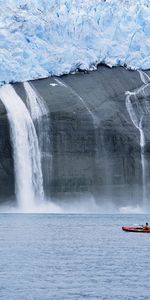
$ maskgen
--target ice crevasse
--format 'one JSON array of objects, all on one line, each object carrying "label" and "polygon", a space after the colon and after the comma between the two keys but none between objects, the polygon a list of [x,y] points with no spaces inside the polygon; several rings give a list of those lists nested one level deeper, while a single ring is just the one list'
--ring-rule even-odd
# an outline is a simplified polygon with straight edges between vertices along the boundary
[{"label": "ice crevasse", "polygon": [[0,84],[12,82],[24,81],[32,79],[47,77],[53,75],[59,75],[71,73],[78,69],[94,70],[99,63],[104,63],[110,66],[125,65],[129,68],[134,69],[150,69],[150,0],[45,0],[8,0],[6,1],[0,0],[1,13],[0,14]]}]

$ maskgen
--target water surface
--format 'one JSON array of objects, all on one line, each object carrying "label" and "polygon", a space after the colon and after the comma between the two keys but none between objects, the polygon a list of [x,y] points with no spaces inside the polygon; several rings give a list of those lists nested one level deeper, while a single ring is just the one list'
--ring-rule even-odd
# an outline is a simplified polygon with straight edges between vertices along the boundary
[{"label": "water surface", "polygon": [[0,299],[27,300],[43,300],[58,299],[62,300],[91,299],[111,299],[118,300],[137,299],[142,300],[150,299],[149,294],[149,279],[150,271],[149,254],[150,234],[134,233],[126,233],[121,230],[121,225],[142,224],[150,219],[150,215],[124,215],[78,214],[0,214],[0,226],[1,224],[0,236]]}]

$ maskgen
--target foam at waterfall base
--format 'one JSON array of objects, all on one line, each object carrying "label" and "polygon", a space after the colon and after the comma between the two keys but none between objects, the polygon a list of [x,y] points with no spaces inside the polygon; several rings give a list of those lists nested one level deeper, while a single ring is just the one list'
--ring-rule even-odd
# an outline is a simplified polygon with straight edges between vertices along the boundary
[{"label": "foam at waterfall base", "polygon": [[7,213],[40,214],[113,214],[140,214],[147,213],[150,209],[146,208],[141,204],[137,204],[131,205],[122,204],[122,206],[114,204],[113,200],[103,197],[96,201],[92,194],[86,194],[86,196],[84,195],[76,197],[72,195],[72,197],[67,197],[64,199],[60,198],[50,199],[46,199],[42,202],[36,203],[36,204],[23,209],[17,206],[17,202],[12,199],[0,205],[0,213]]},{"label": "foam at waterfall base", "polygon": [[10,202],[5,205],[1,205],[0,208],[0,212],[5,213],[57,213],[86,213],[96,213],[106,211],[108,210],[104,210],[98,205],[97,205],[93,197],[92,196],[84,197],[83,196],[79,198],[70,197],[68,202],[68,198],[66,199],[59,199],[55,200],[56,202],[52,201],[49,199],[45,200],[41,202],[37,202],[36,205],[31,205],[25,208],[25,207],[22,208],[16,205],[12,205]]},{"label": "foam at waterfall base", "polygon": [[144,207],[137,205],[135,206],[124,206],[119,208],[119,212],[121,213],[128,214],[133,213],[131,214],[138,213],[146,213],[146,209],[144,209]]},{"label": "foam at waterfall base", "polygon": [[1,205],[0,209],[0,213],[31,213],[63,213],[63,210],[58,205],[51,202],[46,202],[46,201],[41,204],[39,204],[35,206],[29,207],[26,209],[22,209],[16,206],[8,204],[9,205]]}]

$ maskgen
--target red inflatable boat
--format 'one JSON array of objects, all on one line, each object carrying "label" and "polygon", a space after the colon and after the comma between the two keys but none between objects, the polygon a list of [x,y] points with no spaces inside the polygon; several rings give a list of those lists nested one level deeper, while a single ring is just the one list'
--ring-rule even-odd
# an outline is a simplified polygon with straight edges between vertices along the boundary
[{"label": "red inflatable boat", "polygon": [[146,229],[138,227],[134,228],[136,227],[129,227],[123,226],[122,229],[123,231],[132,232],[137,232],[144,233],[142,232],[146,233],[150,233],[150,229]]}]

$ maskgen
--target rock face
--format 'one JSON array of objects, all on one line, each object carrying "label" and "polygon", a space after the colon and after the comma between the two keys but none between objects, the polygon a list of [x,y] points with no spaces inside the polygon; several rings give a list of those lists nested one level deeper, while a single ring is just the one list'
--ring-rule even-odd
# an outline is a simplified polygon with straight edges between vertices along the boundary
[{"label": "rock face", "polygon": [[[50,171],[50,184],[46,188],[47,194],[55,198],[88,193],[92,194],[98,202],[103,201],[111,200],[121,204],[141,201],[142,193],[142,174],[139,132],[132,122],[125,105],[125,92],[134,90],[142,85],[138,71],[128,71],[122,68],[114,68],[110,69],[104,66],[100,66],[98,70],[87,74],[80,73],[73,75],[63,76],[60,78],[55,77],[34,81],[33,84],[39,93],[45,100],[49,109],[50,134],[52,158],[52,168]],[[0,197],[14,194],[14,182],[12,153],[8,123],[5,110],[1,103],[0,113]],[[22,83],[13,85],[17,92],[25,102],[25,94]],[[147,139],[146,153],[147,165],[149,164],[150,143]],[[147,177],[147,186],[149,181]]]},{"label": "rock face", "polygon": [[1,102],[0,103],[0,201],[4,201],[11,199],[14,195],[14,172],[13,159],[11,143],[10,138],[10,134],[9,125],[5,108]]}]

